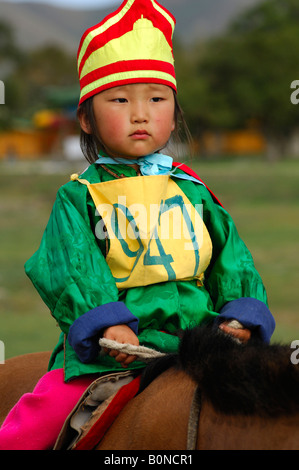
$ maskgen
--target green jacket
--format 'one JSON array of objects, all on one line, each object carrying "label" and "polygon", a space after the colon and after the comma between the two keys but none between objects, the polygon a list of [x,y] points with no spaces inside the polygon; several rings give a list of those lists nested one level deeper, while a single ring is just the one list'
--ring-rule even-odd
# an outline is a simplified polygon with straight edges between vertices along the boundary
[{"label": "green jacket", "polygon": [[[138,333],[140,344],[154,348],[164,352],[173,352],[177,350],[179,342],[175,332],[180,329],[186,329],[210,320],[217,316],[224,305],[233,300],[243,297],[252,297],[267,304],[266,293],[261,279],[254,266],[251,255],[239,236],[231,218],[225,209],[213,201],[212,197],[204,185],[184,180],[175,179],[175,183],[180,187],[192,204],[203,204],[203,218],[213,244],[212,259],[205,273],[204,285],[198,286],[196,280],[184,281],[172,281],[141,287],[130,288],[119,291],[105,259],[106,248],[104,240],[99,240],[95,235],[95,228],[100,219],[87,187],[76,181],[70,181],[59,189],[55,203],[38,251],[27,262],[24,269],[58,323],[62,333],[52,355],[48,370],[64,367],[66,381],[84,374],[123,370],[117,362],[108,356],[99,356],[93,363],[83,364],[67,340],[69,329],[76,319],[96,307],[111,302],[122,301],[139,321]],[[92,183],[105,182],[115,178],[97,164],[93,164],[80,176]],[[106,165],[116,173],[135,178],[136,174],[133,168],[123,165],[112,166]],[[135,369],[145,367],[141,362],[135,362],[128,368]]]}]

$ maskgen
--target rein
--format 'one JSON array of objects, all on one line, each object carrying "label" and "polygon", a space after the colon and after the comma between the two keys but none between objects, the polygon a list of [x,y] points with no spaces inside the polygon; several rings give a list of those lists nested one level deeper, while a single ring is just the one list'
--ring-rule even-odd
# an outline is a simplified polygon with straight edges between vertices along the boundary
[{"label": "rein", "polygon": [[112,350],[116,350],[121,352],[125,354],[132,355],[136,356],[137,359],[145,363],[147,363],[159,357],[165,356],[166,354],[157,351],[143,346],[136,346],[126,343],[123,344],[115,341],[104,338],[101,338],[99,341],[101,348],[106,348]]},{"label": "rein", "polygon": [[[117,350],[123,353],[136,356],[137,359],[143,362],[148,363],[155,359],[159,357],[165,356],[166,354],[154,350],[143,346],[134,346],[127,343],[123,344],[102,337],[99,341],[99,345],[103,348],[112,349]],[[199,420],[201,408],[201,395],[198,387],[196,387],[194,393],[191,405],[188,423],[187,438],[187,450],[196,450],[198,431]]]},{"label": "rein", "polygon": [[200,391],[198,385],[195,389],[190,409],[189,419],[188,423],[187,440],[187,445],[186,450],[196,450],[198,434],[199,421],[200,417],[201,407],[201,396]]}]

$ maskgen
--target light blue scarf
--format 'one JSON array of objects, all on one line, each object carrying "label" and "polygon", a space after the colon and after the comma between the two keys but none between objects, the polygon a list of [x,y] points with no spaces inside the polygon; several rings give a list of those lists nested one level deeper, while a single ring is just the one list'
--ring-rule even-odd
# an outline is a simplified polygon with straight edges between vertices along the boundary
[{"label": "light blue scarf", "polygon": [[110,164],[114,165],[123,164],[127,165],[138,164],[140,168],[141,173],[143,176],[154,175],[169,175],[178,178],[188,180],[195,182],[199,184],[204,184],[200,182],[200,181],[193,177],[184,173],[183,174],[175,173],[178,167],[172,170],[172,165],[173,161],[172,157],[162,154],[158,153],[154,153],[146,156],[140,157],[136,159],[114,158],[109,157],[105,155],[99,154],[99,158],[95,163],[102,164]]}]

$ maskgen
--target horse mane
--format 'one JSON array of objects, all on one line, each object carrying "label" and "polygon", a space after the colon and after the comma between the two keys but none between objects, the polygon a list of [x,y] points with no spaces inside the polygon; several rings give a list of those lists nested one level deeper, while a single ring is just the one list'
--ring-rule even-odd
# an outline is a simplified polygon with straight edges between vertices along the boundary
[{"label": "horse mane", "polygon": [[141,381],[141,391],[161,373],[171,367],[183,370],[198,384],[199,391],[213,406],[217,411],[227,414],[233,414],[270,416],[287,415],[299,412],[299,366],[292,363],[290,359],[291,353],[290,347],[286,345],[274,344],[269,345],[257,340],[251,340],[246,344],[239,344],[217,329],[208,326],[204,326],[185,331],[181,340],[179,352],[177,355],[167,355],[154,361],[145,368]]},{"label": "horse mane", "polygon": [[288,345],[273,344],[269,345],[257,340],[250,341],[246,344],[239,344],[230,337],[216,329],[198,327],[192,330],[187,330],[182,339],[178,358],[180,366],[193,378],[206,398],[210,401],[215,409],[223,413],[232,414],[274,416],[290,414],[299,412],[299,366],[291,363],[291,349]]},{"label": "horse mane", "polygon": [[155,359],[148,364],[143,371],[141,377],[140,385],[138,394],[140,393],[154,380],[161,374],[167,370],[172,367],[178,367],[178,358],[177,354],[168,354],[166,355]]}]

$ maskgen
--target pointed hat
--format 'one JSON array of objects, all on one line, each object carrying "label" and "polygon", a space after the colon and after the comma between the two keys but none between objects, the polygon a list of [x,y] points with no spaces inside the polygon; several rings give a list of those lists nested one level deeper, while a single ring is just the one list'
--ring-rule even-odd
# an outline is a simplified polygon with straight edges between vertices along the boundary
[{"label": "pointed hat", "polygon": [[77,57],[79,78],[81,91],[79,104],[95,94],[112,87],[133,83],[157,83],[167,85],[176,90],[176,82],[173,57],[172,38],[176,21],[172,14],[154,0],[125,0],[117,10],[108,16],[100,23],[88,29],[81,38]]}]

